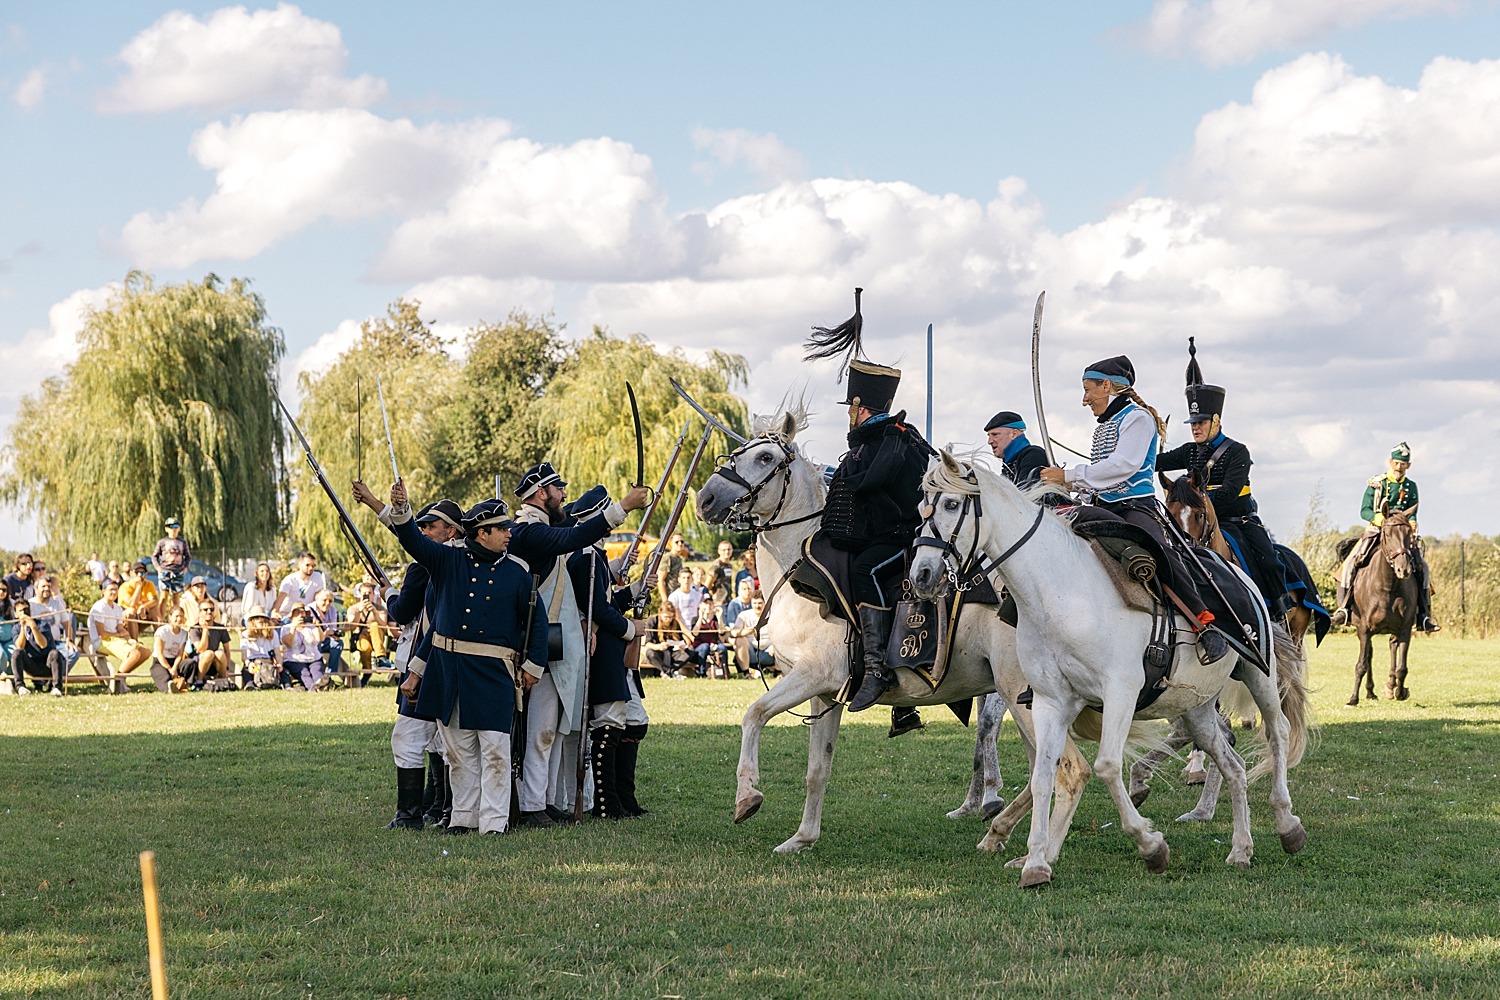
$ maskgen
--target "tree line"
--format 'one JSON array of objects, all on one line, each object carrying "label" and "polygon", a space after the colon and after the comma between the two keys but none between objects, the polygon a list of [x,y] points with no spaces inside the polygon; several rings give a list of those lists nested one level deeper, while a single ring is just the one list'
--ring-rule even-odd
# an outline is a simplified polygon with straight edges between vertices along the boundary
[{"label": "tree line", "polygon": [[[248,281],[207,275],[202,281],[158,286],[149,275],[132,271],[104,307],[86,316],[75,361],[22,400],[4,450],[10,468],[0,498],[34,516],[52,553],[83,559],[93,550],[128,559],[152,550],[167,515],[179,515],[195,548],[241,556],[286,554],[306,547],[339,570],[355,564],[332,508],[281,420],[275,400],[286,341]],[[574,341],[549,317],[513,312],[504,320],[469,327],[455,345],[444,342],[413,300],[400,299],[362,325],[358,339],[324,370],[299,375],[297,420],[331,482],[347,498],[349,482],[359,473],[381,495],[392,474],[377,386],[383,390],[396,459],[414,498],[451,497],[465,506],[497,492],[513,503],[511,492],[523,469],[545,458],[556,463],[576,493],[598,482],[618,493],[635,475],[635,445],[624,382],[632,382],[642,410],[648,484],[653,485],[683,424],[702,425],[667,383],[672,376],[730,427],[744,433],[749,418],[740,390],[748,372],[743,356],[714,351],[699,359],[655,348],[643,335],[617,336],[600,327]],[[403,562],[399,548],[370,512],[345,502],[382,562]],[[712,470],[704,466],[693,481],[700,486]]]}]

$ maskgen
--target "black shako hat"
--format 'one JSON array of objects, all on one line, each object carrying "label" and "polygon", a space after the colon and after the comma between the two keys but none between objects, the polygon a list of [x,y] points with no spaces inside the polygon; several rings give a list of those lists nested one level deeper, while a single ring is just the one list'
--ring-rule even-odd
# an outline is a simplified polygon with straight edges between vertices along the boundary
[{"label": "black shako hat", "polygon": [[549,462],[542,462],[525,471],[522,476],[514,492],[517,497],[524,499],[531,496],[539,489],[548,485],[566,486],[567,484],[560,476]]},{"label": "black shako hat", "polygon": [[1192,423],[1210,420],[1216,416],[1221,416],[1226,395],[1225,389],[1220,386],[1205,384],[1196,357],[1195,338],[1189,337],[1189,352],[1190,358],[1186,371],[1186,397],[1188,405],[1189,415],[1184,423]]},{"label": "black shako hat", "polygon": [[506,528],[513,527],[516,523],[509,515],[508,503],[498,498],[491,498],[479,502],[464,514],[462,524],[466,534],[471,535],[478,529],[484,527],[495,527]]},{"label": "black shako hat", "polygon": [[603,485],[597,485],[587,490],[575,500],[563,506],[564,513],[579,522],[585,521],[592,517],[601,513],[610,505],[611,499],[607,490]]},{"label": "black shako hat", "polygon": [[903,373],[898,369],[873,363],[862,357],[862,331],[863,321],[860,301],[863,289],[856,287],[855,292],[855,310],[851,317],[834,328],[815,327],[805,346],[808,350],[804,360],[811,360],[842,356],[840,380],[846,370],[848,374],[847,397],[840,404],[864,407],[874,412],[889,412]]},{"label": "black shako hat", "polygon": [[462,522],[464,517],[462,509],[453,500],[444,498],[433,502],[425,506],[418,511],[414,519],[416,523],[420,524],[443,521],[455,527],[462,535],[464,531]]},{"label": "black shako hat", "polygon": [[985,425],[984,430],[988,431],[999,428],[1013,428],[1024,431],[1026,426],[1021,416],[1013,411],[1000,411]]},{"label": "black shako hat", "polygon": [[1133,386],[1135,379],[1135,368],[1127,356],[1121,355],[1095,362],[1085,369],[1082,378],[1100,381],[1108,380],[1124,386]]}]

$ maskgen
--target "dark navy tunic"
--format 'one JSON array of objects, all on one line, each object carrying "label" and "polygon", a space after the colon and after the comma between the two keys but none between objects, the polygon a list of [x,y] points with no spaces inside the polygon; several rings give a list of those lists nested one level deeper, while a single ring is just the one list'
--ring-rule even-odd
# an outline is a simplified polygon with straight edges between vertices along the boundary
[{"label": "dark navy tunic", "polygon": [[508,554],[524,562],[532,572],[545,579],[552,572],[552,561],[561,555],[581,550],[604,538],[613,530],[605,516],[598,516],[569,527],[556,527],[519,518],[513,529]]},{"label": "dark navy tunic", "polygon": [[592,598],[593,608],[593,623],[597,629],[597,642],[594,654],[590,661],[588,703],[593,705],[630,700],[631,692],[627,685],[625,653],[633,623],[622,613],[630,604],[629,590],[623,590],[611,597],[611,582],[607,557],[600,551],[594,559],[593,588],[589,587],[590,549],[572,555],[567,564],[578,606],[583,609]]},{"label": "dark navy tunic", "polygon": [[[393,528],[404,549],[429,572],[437,596],[428,609],[432,634],[458,640],[502,646],[523,652],[524,659],[535,666],[546,662],[547,624],[545,612],[532,614],[532,581],[529,572],[508,555],[492,553],[471,541],[459,548],[430,541],[409,518]],[[496,656],[450,652],[433,644],[415,705],[416,714],[451,724],[456,706],[463,729],[511,732],[516,688],[507,664]],[[530,635],[526,634],[528,618],[531,622]]]},{"label": "dark navy tunic", "polygon": [[[389,619],[403,628],[419,620],[426,602],[434,596],[431,592],[431,579],[426,569],[417,563],[412,563],[407,568],[399,591],[387,601],[387,612]],[[397,689],[397,700],[398,714],[427,721],[431,720],[416,713],[414,704],[401,693],[399,683],[404,682],[410,672],[410,660],[404,665]],[[426,650],[430,645],[430,629],[423,629],[419,626],[411,647],[410,658],[426,660]]]}]

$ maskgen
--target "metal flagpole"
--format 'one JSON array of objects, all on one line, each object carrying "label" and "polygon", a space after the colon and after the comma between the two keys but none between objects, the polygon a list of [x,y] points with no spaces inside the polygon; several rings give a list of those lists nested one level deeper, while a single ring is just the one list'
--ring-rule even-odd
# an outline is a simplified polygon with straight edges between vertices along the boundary
[{"label": "metal flagpole", "polygon": [[927,382],[926,437],[930,444],[932,440],[933,410],[933,324],[928,324],[926,340],[927,354]]}]

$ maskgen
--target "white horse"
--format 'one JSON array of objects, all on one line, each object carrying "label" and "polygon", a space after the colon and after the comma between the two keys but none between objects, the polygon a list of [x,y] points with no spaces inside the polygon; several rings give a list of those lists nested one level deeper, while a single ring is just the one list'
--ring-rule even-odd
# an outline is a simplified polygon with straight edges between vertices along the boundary
[{"label": "white horse", "polygon": [[[769,418],[756,418],[755,437],[730,455],[699,492],[696,505],[700,518],[720,524],[734,514],[749,519],[758,532],[757,565],[769,602],[765,638],[774,645],[784,677],[748,708],[743,721],[734,821],[748,820],[760,807],[758,752],[761,732],[770,719],[801,704],[810,702],[810,749],[803,817],[797,832],[775,850],[789,853],[811,847],[820,837],[822,803],[830,774],[843,706],[834,700],[850,676],[845,623],[822,618],[818,604],[776,584],[801,555],[802,542],[814,532],[827,494],[820,470],[810,462],[793,440],[805,423],[805,413],[797,409]],[[897,671],[899,682],[880,700],[887,705],[930,706],[997,691],[1012,711],[1029,756],[1035,745],[1029,711],[1014,712],[1015,700],[1027,685],[1015,653],[1015,631],[990,609],[976,606],[961,615],[948,674],[936,693],[910,671]],[[1053,756],[1058,796],[1050,842],[1059,850],[1089,772],[1085,760],[1068,739]],[[995,816],[979,848],[997,851],[1031,805],[1029,785]],[[981,740],[975,759],[983,758],[983,739],[993,740],[1005,706],[990,704],[981,713]],[[970,797],[950,817],[974,811],[975,789],[971,783]]]},{"label": "white horse", "polygon": [[[1054,857],[1049,822],[1052,775],[1069,726],[1086,707],[1102,706],[1100,749],[1093,769],[1106,782],[1124,827],[1151,872],[1165,871],[1171,854],[1165,839],[1138,811],[1127,792],[1122,769],[1126,736],[1145,677],[1141,657],[1150,637],[1151,615],[1128,607],[1090,545],[1072,532],[1062,517],[1035,503],[1007,479],[982,465],[962,463],[945,451],[928,466],[922,535],[930,539],[913,561],[909,578],[920,596],[936,595],[944,586],[950,561],[981,550],[1018,604],[1017,648],[1024,672],[1034,691],[1032,715],[1038,739],[1031,780],[1035,806],[1021,882],[1023,888],[1050,882]],[[1291,807],[1286,768],[1301,759],[1306,743],[1307,717],[1302,675],[1306,663],[1284,631],[1276,633],[1269,677],[1232,650],[1210,665],[1200,663],[1192,640],[1178,641],[1166,691],[1138,718],[1181,719],[1218,765],[1233,801],[1233,834],[1228,863],[1247,868],[1253,854],[1244,763],[1228,745],[1213,703],[1232,676],[1249,689],[1263,717],[1269,763],[1258,764],[1253,777],[1268,767],[1273,777],[1270,796],[1283,849],[1294,854],[1305,845],[1306,833]]]}]

